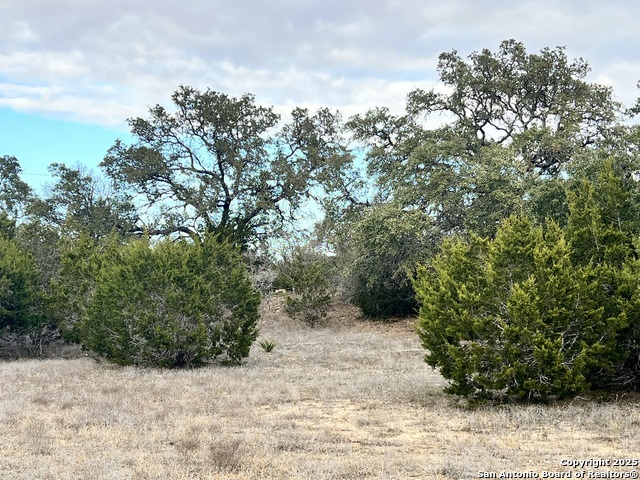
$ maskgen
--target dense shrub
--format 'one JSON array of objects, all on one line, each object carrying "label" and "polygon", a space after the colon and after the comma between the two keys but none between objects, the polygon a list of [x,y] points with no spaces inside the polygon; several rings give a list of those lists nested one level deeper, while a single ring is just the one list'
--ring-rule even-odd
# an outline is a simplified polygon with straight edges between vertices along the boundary
[{"label": "dense shrub", "polygon": [[429,351],[425,358],[429,364],[440,368],[443,375],[451,381],[449,392],[484,397],[506,397],[547,399],[566,397],[588,389],[640,388],[640,265],[637,252],[640,240],[633,241],[637,225],[626,177],[616,174],[613,162],[605,162],[597,179],[577,182],[566,193],[570,213],[564,230],[551,220],[542,228],[525,217],[511,217],[502,224],[494,240],[486,240],[472,235],[469,240],[453,239],[447,241],[429,267],[421,267],[414,283],[421,305],[418,331],[424,347]]},{"label": "dense shrub", "polygon": [[425,259],[430,253],[433,247],[432,231],[429,220],[419,211],[404,211],[391,205],[384,205],[372,209],[354,225],[350,242],[348,265],[345,274],[346,293],[352,303],[360,308],[365,316],[377,318],[410,315],[416,312],[418,306],[410,279],[417,262]]},{"label": "dense shrub", "polygon": [[291,317],[300,319],[312,326],[316,325],[326,319],[330,305],[335,293],[334,281],[334,268],[330,258],[306,248],[295,248],[290,255],[285,256],[279,264],[279,270],[275,285],[288,291],[285,303],[285,310]]},{"label": "dense shrub", "polygon": [[601,300],[606,293],[602,289],[603,272],[592,266],[574,266],[571,262],[571,248],[557,224],[549,223],[545,228],[533,226],[526,218],[513,217],[504,222],[493,242],[474,237],[467,241],[458,239],[445,242],[440,253],[434,260],[430,270],[420,268],[415,285],[421,302],[419,332],[423,345],[429,351],[424,359],[452,381],[448,392],[481,397],[532,399],[562,398],[588,389],[595,377],[610,376],[621,359],[616,340],[617,333],[628,324],[624,313],[603,308]]},{"label": "dense shrub", "polygon": [[42,288],[42,278],[32,255],[20,245],[15,237],[15,224],[9,229],[5,228],[6,224],[0,227],[0,358],[15,358],[41,356],[45,346],[59,340],[59,334],[47,316],[47,297]]},{"label": "dense shrub", "polygon": [[[202,243],[174,242],[167,239],[151,246],[148,240],[135,241],[123,246],[112,244],[101,253],[100,265],[96,270],[95,285],[89,295],[85,296],[87,301],[78,330],[80,339],[90,349],[118,363],[168,367],[195,367],[217,358],[236,363],[248,355],[250,347],[257,336],[256,324],[258,319],[259,294],[253,289],[248,274],[237,253],[231,246],[212,237],[207,237]],[[99,254],[93,251],[90,256],[94,258]]]},{"label": "dense shrub", "polygon": [[95,293],[97,278],[103,263],[107,261],[119,261],[118,255],[121,242],[116,236],[111,236],[107,239],[98,242],[85,234],[81,234],[76,238],[61,238],[57,245],[58,261],[58,272],[51,280],[51,299],[49,308],[50,316],[55,322],[64,338],[68,341],[74,343],[82,343],[81,338],[80,326]]},{"label": "dense shrub", "polygon": [[640,243],[637,202],[632,198],[637,195],[635,182],[618,170],[613,162],[606,161],[595,181],[583,181],[567,195],[570,205],[567,233],[572,245],[572,261],[577,264],[591,267],[596,273],[593,280],[602,287],[595,292],[599,304],[607,316],[623,315],[625,322],[617,334],[617,358],[611,357],[614,372],[605,376],[595,372],[592,384],[598,388],[640,388],[640,266],[638,256]]},{"label": "dense shrub", "polygon": [[[640,258],[631,258],[624,266],[618,278],[618,297],[625,309],[627,325],[619,331],[617,341],[619,350],[626,354],[623,361],[616,365],[616,370],[612,382],[614,387],[630,390],[640,390]],[[636,251],[640,251],[640,241],[636,242]]]},{"label": "dense shrub", "polygon": [[22,331],[36,326],[42,322],[42,299],[39,293],[38,286],[39,280],[36,266],[31,256],[26,252],[13,240],[4,235],[0,235],[0,330],[17,331]]}]

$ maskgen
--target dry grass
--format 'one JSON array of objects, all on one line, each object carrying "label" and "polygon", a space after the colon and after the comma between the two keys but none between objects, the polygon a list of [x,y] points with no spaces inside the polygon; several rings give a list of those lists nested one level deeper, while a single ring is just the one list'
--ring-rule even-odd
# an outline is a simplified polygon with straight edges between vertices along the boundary
[{"label": "dry grass", "polygon": [[216,367],[192,371],[164,371],[118,368],[86,358],[71,360],[20,361],[0,364],[0,479],[244,479],[477,478],[477,471],[567,470],[560,467],[560,459],[621,458],[639,455],[640,446],[640,408],[638,400],[599,404],[586,402],[555,406],[513,406],[465,410],[440,391],[445,382],[422,361],[422,350],[407,321],[391,325],[357,322],[350,311],[335,312],[326,327],[313,329],[283,317],[274,301],[265,306],[260,338],[276,340],[278,346],[269,354],[257,346],[243,367]]}]

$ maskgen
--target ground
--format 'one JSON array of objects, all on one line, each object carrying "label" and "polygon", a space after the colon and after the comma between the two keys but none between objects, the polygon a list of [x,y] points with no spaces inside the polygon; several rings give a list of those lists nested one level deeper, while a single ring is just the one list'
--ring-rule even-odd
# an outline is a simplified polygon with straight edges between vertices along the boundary
[{"label": "ground", "polygon": [[640,457],[640,400],[630,395],[605,403],[581,399],[559,405],[535,405],[465,408],[458,399],[441,393],[446,381],[423,362],[423,351],[408,319],[391,324],[360,321],[355,311],[344,307],[334,310],[326,326],[313,328],[286,318],[276,297],[264,302],[259,339],[278,342],[270,354],[255,345],[245,365],[238,367],[212,367],[189,371],[166,371],[116,367],[87,357],[72,359],[25,360],[0,363],[0,479],[114,479],[330,479],[485,478],[503,472],[538,473],[575,471],[640,471],[638,467],[571,468],[560,464],[562,460],[632,459]]}]

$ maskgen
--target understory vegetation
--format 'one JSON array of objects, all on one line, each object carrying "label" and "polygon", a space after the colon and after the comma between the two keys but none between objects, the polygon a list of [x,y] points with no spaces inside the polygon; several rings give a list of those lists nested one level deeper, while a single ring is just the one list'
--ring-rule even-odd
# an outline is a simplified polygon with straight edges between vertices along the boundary
[{"label": "understory vegetation", "polygon": [[[582,59],[570,60],[561,46],[530,54],[520,42],[507,39],[495,52],[485,49],[463,58],[455,50],[439,55],[438,70],[445,93],[418,89],[408,93],[405,111],[397,115],[383,105],[345,120],[336,110],[294,108],[285,124],[273,108],[260,105],[250,93],[237,98],[223,93],[181,85],[171,97],[171,106],[154,105],[146,118],[128,119],[134,141],[128,146],[118,139],[106,153],[98,173],[80,166],[50,165],[54,182],[40,195],[22,180],[19,160],[7,154],[0,158],[0,353],[7,357],[38,354],[47,342],[66,340],[118,364],[163,367],[196,367],[214,362],[242,364],[258,337],[260,294],[282,291],[284,311],[294,319],[317,329],[326,323],[332,302],[348,301],[368,319],[385,320],[419,316],[415,326],[428,362],[448,380],[446,391],[474,399],[549,401],[572,397],[586,391],[631,391],[640,388],[640,182],[640,101],[626,106],[617,102],[610,87],[586,81],[590,66]],[[321,212],[321,220],[312,225],[303,219],[308,211]]]}]

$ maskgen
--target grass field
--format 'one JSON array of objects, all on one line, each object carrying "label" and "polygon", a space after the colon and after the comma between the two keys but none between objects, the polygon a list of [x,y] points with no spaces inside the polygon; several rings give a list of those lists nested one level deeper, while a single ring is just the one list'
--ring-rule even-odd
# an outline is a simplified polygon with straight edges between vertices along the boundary
[{"label": "grass field", "polygon": [[[456,399],[440,393],[445,381],[422,361],[423,352],[409,322],[378,324],[358,321],[347,308],[335,312],[326,326],[313,329],[284,317],[275,299],[265,303],[260,338],[276,340],[276,349],[267,354],[256,343],[246,364],[240,367],[215,367],[191,371],[163,371],[116,367],[87,358],[0,362],[0,479],[242,479],[479,478],[479,472],[528,471],[575,471],[559,464],[564,459],[597,459],[639,458],[640,454],[640,399],[628,396],[606,404],[580,400],[556,406],[508,406],[465,410]],[[638,467],[587,469],[587,471],[640,471]]]}]

